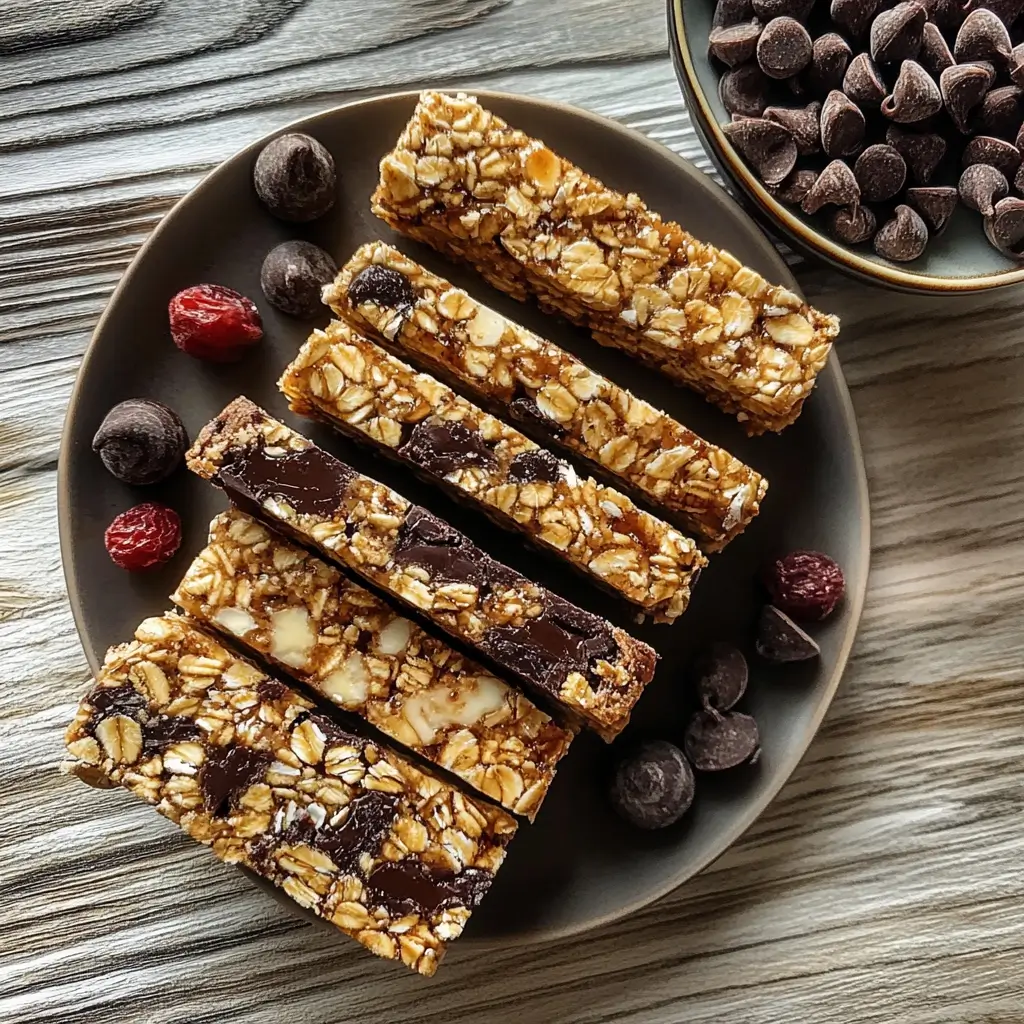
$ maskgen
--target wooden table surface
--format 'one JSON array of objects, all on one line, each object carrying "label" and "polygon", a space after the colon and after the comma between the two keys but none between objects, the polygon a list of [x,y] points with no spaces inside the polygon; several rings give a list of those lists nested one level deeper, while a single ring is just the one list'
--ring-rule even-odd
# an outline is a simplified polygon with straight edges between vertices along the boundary
[{"label": "wooden table surface", "polygon": [[161,216],[215,164],[265,130],[355,96],[434,83],[502,89],[557,98],[618,118],[709,168],[691,131],[667,57],[663,3],[652,0],[5,0],[0,31],[0,849],[0,1020],[7,1022],[428,1022],[828,1024],[1024,1021],[1024,629],[1024,456],[1024,366],[1019,291],[941,302],[882,293],[816,270],[799,270],[807,295],[845,321],[840,352],[859,418],[873,501],[873,566],[862,628],[839,696],[800,769],[754,829],[710,870],[659,903],[613,926],[560,944],[486,953],[455,950],[433,984],[405,974],[304,925],[130,798],[96,793],[56,773],[63,729],[88,677],[68,606],[56,538],[55,472],[64,407],[91,331],[121,272]]}]

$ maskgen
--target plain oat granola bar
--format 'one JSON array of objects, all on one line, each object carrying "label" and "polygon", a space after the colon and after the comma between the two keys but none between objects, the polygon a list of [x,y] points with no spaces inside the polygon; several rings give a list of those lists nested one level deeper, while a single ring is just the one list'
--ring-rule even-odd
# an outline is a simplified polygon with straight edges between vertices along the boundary
[{"label": "plain oat granola bar", "polygon": [[419,358],[442,377],[467,389],[474,397],[554,445],[585,460],[596,473],[661,506],[684,527],[705,537],[707,550],[717,550],[741,532],[758,513],[768,481],[727,452],[705,441],[667,415],[591,370],[573,355],[501,316],[381,241],[361,246],[323,295],[338,315]]},{"label": "plain oat granola bar", "polygon": [[225,633],[346,710],[360,715],[390,738],[448,770],[514,812],[533,820],[573,737],[523,695],[397,613],[380,598],[342,575],[339,570],[273,533],[234,508],[212,521],[208,545],[189,568],[171,599],[194,618]]},{"label": "plain oat granola bar", "polygon": [[795,420],[825,363],[839,328],[837,318],[814,310],[787,288],[772,285],[729,253],[694,238],[678,224],[661,220],[637,195],[617,192],[480,106],[473,97],[424,92],[394,150],[382,158],[373,211],[395,229],[474,265],[490,283],[521,300],[532,294],[543,307],[591,330],[597,342],[627,351],[698,392],[745,423],[749,433],[780,430]]},{"label": "plain oat granola bar", "polygon": [[557,702],[610,740],[627,724],[631,710],[654,675],[656,652],[598,616],[579,608],[490,557],[457,530],[380,483],[362,475],[279,422],[245,398],[238,398],[201,432],[186,458],[190,469],[224,489],[237,507],[299,541],[313,546],[384,593],[411,608],[458,641],[468,645],[515,683]]},{"label": "plain oat granola bar", "polygon": [[120,785],[151,805],[224,861],[245,866],[382,957],[401,961],[425,975],[433,974],[449,940],[457,938],[494,877],[517,826],[514,818],[495,807],[474,801],[390,751],[341,729],[296,693],[232,653],[184,618],[171,615],[144,620],[131,643],[109,650],[100,677],[83,700],[66,734],[67,770],[100,787]]},{"label": "plain oat granola bar", "polygon": [[374,447],[448,490],[456,499],[471,502],[501,526],[521,533],[599,584],[640,607],[657,621],[670,623],[686,609],[692,586],[706,562],[694,542],[666,523],[641,510],[624,495],[589,478],[579,479],[573,468],[504,423],[479,409],[428,374],[419,373],[343,323],[333,322],[324,330],[315,330],[279,383],[295,412],[320,418]]}]

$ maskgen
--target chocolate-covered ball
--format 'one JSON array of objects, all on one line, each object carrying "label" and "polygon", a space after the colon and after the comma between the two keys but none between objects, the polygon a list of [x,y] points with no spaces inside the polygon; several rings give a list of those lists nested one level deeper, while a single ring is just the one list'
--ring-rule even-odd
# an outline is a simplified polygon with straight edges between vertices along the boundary
[{"label": "chocolate-covered ball", "polygon": [[161,403],[146,399],[130,399],[118,404],[108,412],[93,439],[92,446],[110,473],[123,482],[134,485],[153,484],[168,477],[181,463],[189,442],[184,426],[175,412]]},{"label": "chocolate-covered ball", "polygon": [[288,133],[274,139],[264,147],[257,158],[254,170],[254,183],[257,194],[272,214],[282,220],[295,223],[311,221],[325,214],[334,204],[337,185],[337,176],[334,161],[328,150],[313,137],[300,133]]},{"label": "chocolate-covered ball", "polygon": [[318,246],[306,241],[288,241],[277,246],[268,253],[262,265],[260,281],[263,292],[270,303],[287,314],[302,319],[311,319],[324,310],[321,298],[321,289],[333,280],[338,269],[332,257]]},{"label": "chocolate-covered ball", "polygon": [[646,742],[623,757],[617,764],[610,792],[611,804],[621,816],[635,826],[646,829],[655,829],[668,826],[680,819],[690,807],[695,793],[695,782],[693,772],[685,756],[679,748],[668,742],[659,740]]}]

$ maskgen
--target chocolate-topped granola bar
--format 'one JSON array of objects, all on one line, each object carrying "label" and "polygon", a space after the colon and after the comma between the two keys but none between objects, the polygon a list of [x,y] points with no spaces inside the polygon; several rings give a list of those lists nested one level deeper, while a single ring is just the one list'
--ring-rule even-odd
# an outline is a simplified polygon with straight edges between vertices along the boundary
[{"label": "chocolate-topped granola bar", "polygon": [[577,476],[572,467],[503,422],[487,414],[432,377],[415,370],[345,324],[336,321],[314,332],[279,382],[294,411],[318,417],[384,453],[487,514],[496,524],[520,533],[606,589],[636,605],[659,622],[671,622],[686,610],[692,585],[707,562],[693,541],[666,523],[637,508],[629,498],[614,489]]},{"label": "chocolate-topped granola bar", "polygon": [[493,285],[521,300],[532,294],[542,307],[590,329],[597,342],[622,349],[690,387],[743,422],[750,433],[780,430],[795,420],[825,363],[840,326],[836,317],[815,310],[787,288],[773,284],[726,252],[695,238],[676,223],[663,220],[636,195],[617,192],[480,105],[473,97],[424,91],[394,150],[383,157],[372,209],[392,227],[449,255],[468,261]]},{"label": "chocolate-topped granola bar", "polygon": [[339,727],[292,690],[226,649],[186,619],[170,615],[144,620],[131,643],[110,649],[98,679],[84,698],[64,738],[70,759],[64,768],[96,787],[122,786],[151,805],[227,863],[240,864],[278,886],[296,902],[338,927],[380,957],[401,961],[425,976],[434,973],[448,941],[457,938],[491,883],[517,826],[514,818],[498,808],[469,798],[391,751]]},{"label": "chocolate-topped granola bar", "polygon": [[198,621],[220,630],[347,711],[360,715],[390,738],[448,770],[515,813],[534,819],[573,736],[516,690],[394,611],[387,603],[314,555],[277,535],[235,508],[213,519],[208,544],[190,566],[171,599]]},{"label": "chocolate-topped granola bar", "polygon": [[360,247],[324,292],[324,298],[339,316],[426,364],[432,371],[470,394],[483,405],[547,444],[581,458],[597,475],[665,509],[666,514],[705,539],[707,550],[718,550],[743,531],[757,514],[768,485],[765,479],[728,452],[708,442],[667,415],[594,371],[574,356],[495,312],[385,243],[377,241]]},{"label": "chocolate-topped granola bar", "polygon": [[461,643],[472,646],[483,659],[516,684],[556,702],[610,740],[627,724],[630,712],[654,674],[657,658],[655,651],[600,617],[577,607],[492,558],[454,528],[382,484],[360,474],[269,415],[246,398],[238,398],[202,430],[187,458],[190,469],[221,487],[239,508],[319,551],[416,612]]}]

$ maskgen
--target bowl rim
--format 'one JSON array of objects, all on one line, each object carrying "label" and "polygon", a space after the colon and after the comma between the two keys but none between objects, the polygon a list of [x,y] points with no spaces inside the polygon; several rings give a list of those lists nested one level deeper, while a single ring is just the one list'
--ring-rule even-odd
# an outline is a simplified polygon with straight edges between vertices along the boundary
[{"label": "bowl rim", "polygon": [[708,136],[731,175],[778,225],[795,236],[802,245],[861,277],[868,277],[898,288],[929,292],[962,294],[1009,286],[1024,281],[1024,266],[1008,269],[999,273],[952,278],[911,271],[869,259],[846,247],[839,245],[792,213],[774,198],[740,158],[722,131],[697,75],[684,27],[684,0],[668,0],[670,44],[674,46],[678,58],[677,65],[685,77],[684,87],[698,109],[702,123],[699,128],[694,117],[694,126],[700,136]]}]

